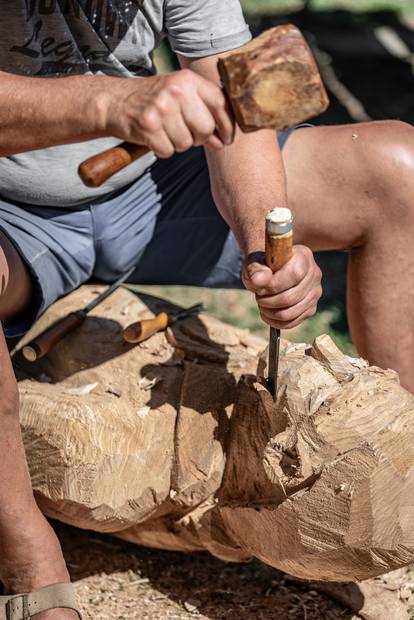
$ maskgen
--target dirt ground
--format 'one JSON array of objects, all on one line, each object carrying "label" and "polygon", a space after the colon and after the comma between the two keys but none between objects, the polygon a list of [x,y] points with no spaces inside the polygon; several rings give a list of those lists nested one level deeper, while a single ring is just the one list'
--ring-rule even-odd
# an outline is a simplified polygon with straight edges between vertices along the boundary
[{"label": "dirt ground", "polygon": [[[296,583],[286,575],[257,561],[246,564],[226,564],[205,553],[185,554],[148,549],[122,542],[110,536],[81,531],[55,522],[54,526],[62,543],[66,559],[82,605],[85,620],[193,620],[196,616],[201,620],[341,620],[355,620],[359,617],[310,586]],[[387,585],[406,600],[407,608],[413,604],[414,575],[408,571],[401,577],[390,579]]]}]

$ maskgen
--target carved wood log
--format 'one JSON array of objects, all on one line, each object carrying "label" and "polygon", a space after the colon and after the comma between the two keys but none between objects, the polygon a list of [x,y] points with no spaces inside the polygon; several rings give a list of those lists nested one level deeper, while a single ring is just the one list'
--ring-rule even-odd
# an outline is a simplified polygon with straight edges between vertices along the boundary
[{"label": "carved wood log", "polygon": [[[266,343],[244,331],[228,326],[208,316],[192,318],[136,347],[123,343],[121,330],[130,322],[164,309],[167,303],[147,297],[142,301],[126,290],[120,290],[90,315],[80,329],[66,338],[45,359],[35,365],[25,365],[18,352],[14,357],[20,385],[22,426],[32,480],[38,502],[46,514],[82,528],[113,533],[129,541],[168,549],[191,550],[206,549],[224,560],[241,561],[253,556],[299,577],[328,580],[361,580],[414,562],[414,432],[412,422],[414,398],[399,385],[396,373],[368,367],[364,361],[343,356],[327,336],[319,337],[312,346],[283,342],[277,406],[257,378],[263,371],[263,362],[257,360]],[[101,287],[83,287],[50,308],[19,347],[57,318],[89,302]]]}]

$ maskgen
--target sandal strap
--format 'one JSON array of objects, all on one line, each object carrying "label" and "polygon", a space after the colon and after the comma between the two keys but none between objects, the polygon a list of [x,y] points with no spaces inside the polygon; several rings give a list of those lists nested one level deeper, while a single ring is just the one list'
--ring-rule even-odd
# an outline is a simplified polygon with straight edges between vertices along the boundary
[{"label": "sandal strap", "polygon": [[30,593],[25,593],[17,595],[5,596],[0,596],[0,620],[29,620],[33,615],[50,609],[59,608],[66,608],[74,610],[79,616],[80,620],[82,620],[81,614],[73,584],[69,583],[61,583],[51,585]]}]

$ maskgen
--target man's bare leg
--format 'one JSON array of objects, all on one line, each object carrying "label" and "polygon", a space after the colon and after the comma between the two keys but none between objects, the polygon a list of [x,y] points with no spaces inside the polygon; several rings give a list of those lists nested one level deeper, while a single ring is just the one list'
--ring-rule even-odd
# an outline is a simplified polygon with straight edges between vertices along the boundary
[{"label": "man's bare leg", "polygon": [[298,129],[288,141],[283,154],[287,171],[289,202],[295,216],[296,237],[295,242],[307,245],[314,250],[351,249],[348,277],[348,317],[353,340],[360,354],[372,364],[397,370],[405,387],[414,393],[414,128],[401,122],[385,121],[350,126]]},{"label": "man's bare leg", "polygon": [[[0,578],[9,593],[27,592],[53,583],[69,581],[69,577],[58,541],[52,529],[40,512],[34,500],[26,463],[19,422],[18,391],[10,359],[1,327],[0,328],[0,525]],[[32,291],[31,281],[28,273],[16,250],[4,235],[0,232],[0,319],[4,320],[22,313],[30,302]],[[34,616],[39,620],[74,620],[79,617],[75,612],[68,610],[53,610]]]}]

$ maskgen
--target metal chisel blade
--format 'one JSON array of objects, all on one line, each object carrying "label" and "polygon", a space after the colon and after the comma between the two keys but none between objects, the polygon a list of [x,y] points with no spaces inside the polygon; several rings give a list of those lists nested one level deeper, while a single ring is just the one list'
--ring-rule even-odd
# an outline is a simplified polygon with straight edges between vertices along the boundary
[{"label": "metal chisel blade", "polygon": [[280,330],[270,327],[269,350],[269,362],[268,366],[269,370],[268,375],[268,386],[269,390],[272,395],[274,400],[276,401],[277,395],[278,373],[279,362],[280,348]]}]

